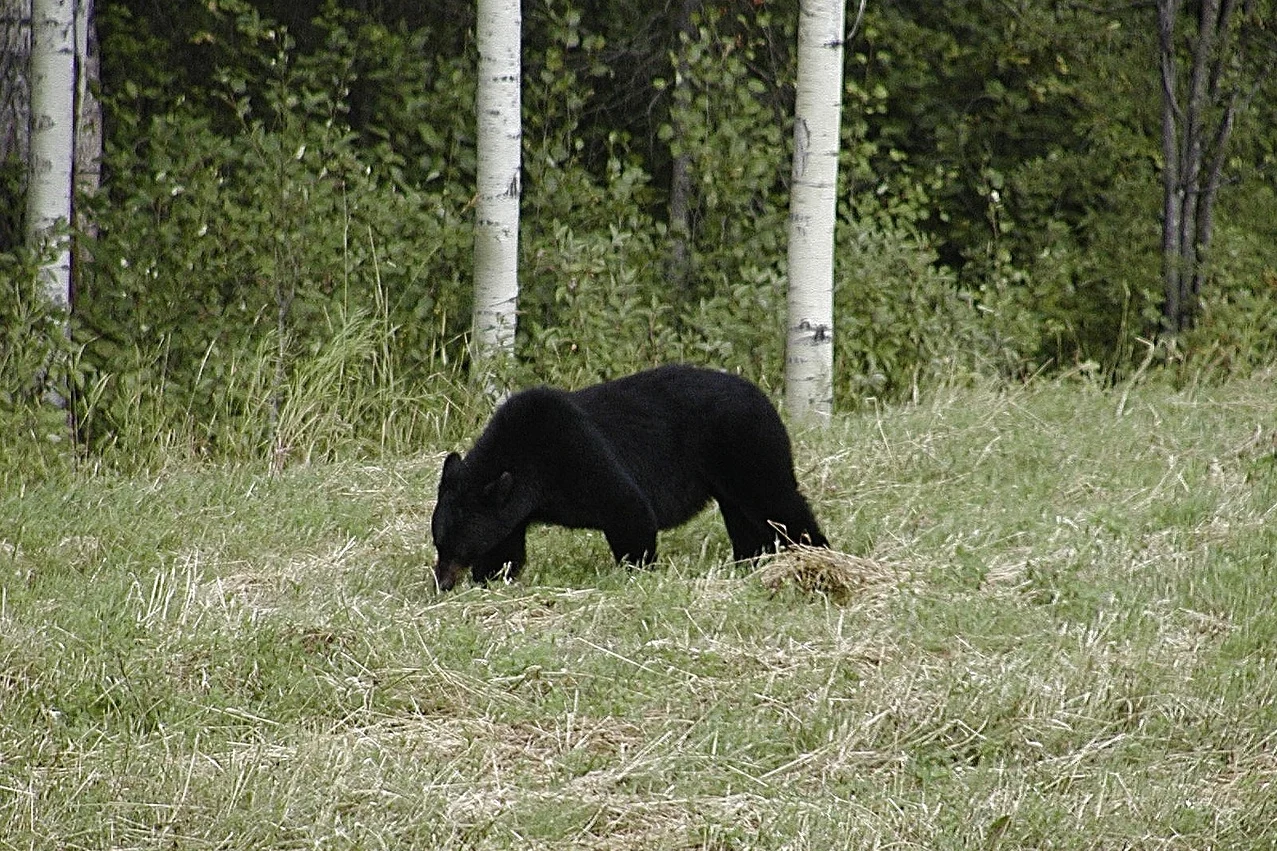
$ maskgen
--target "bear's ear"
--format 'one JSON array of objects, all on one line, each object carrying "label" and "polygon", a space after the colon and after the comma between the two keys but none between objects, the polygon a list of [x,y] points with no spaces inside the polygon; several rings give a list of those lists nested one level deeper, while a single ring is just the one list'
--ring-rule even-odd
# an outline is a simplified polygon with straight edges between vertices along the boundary
[{"label": "bear's ear", "polygon": [[485,495],[494,505],[504,506],[513,491],[513,475],[507,470],[501,474],[498,478],[485,487]]},{"label": "bear's ear", "polygon": [[460,474],[464,462],[461,456],[455,452],[450,452],[446,457],[443,466],[440,478],[440,482],[454,481]]}]

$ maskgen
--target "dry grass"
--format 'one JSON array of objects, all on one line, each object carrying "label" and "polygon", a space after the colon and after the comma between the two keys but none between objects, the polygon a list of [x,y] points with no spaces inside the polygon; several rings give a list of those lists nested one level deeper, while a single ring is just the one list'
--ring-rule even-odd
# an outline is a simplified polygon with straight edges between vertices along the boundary
[{"label": "dry grass", "polygon": [[1272,663],[1277,460],[1268,435],[1277,402],[1262,382],[1194,395],[1134,387],[1121,401],[1088,387],[996,394],[977,390],[799,435],[807,491],[839,551],[796,547],[748,569],[725,562],[726,538],[712,515],[675,534],[650,572],[599,567],[600,542],[580,533],[537,532],[525,582],[436,596],[429,582],[428,516],[438,459],[310,467],[268,479],[238,470],[169,471],[162,481],[86,479],[58,489],[29,488],[0,507],[15,523],[0,531],[0,848],[910,848],[1270,848],[1277,840],[1277,672]]},{"label": "dry grass", "polygon": [[766,588],[774,592],[790,584],[806,594],[825,595],[836,602],[843,603],[887,590],[895,589],[908,579],[908,573],[898,566],[876,559],[857,556],[827,548],[804,545],[794,545],[766,558],[752,576]]}]

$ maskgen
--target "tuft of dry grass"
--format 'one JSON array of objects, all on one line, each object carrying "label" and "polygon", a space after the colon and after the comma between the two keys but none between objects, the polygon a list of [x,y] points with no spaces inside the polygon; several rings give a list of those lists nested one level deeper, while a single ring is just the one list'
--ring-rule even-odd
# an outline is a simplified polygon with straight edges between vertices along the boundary
[{"label": "tuft of dry grass", "polygon": [[751,577],[773,592],[791,585],[806,594],[823,595],[838,603],[845,603],[863,597],[895,589],[910,578],[908,572],[897,565],[877,559],[853,555],[833,549],[799,544],[765,557]]}]

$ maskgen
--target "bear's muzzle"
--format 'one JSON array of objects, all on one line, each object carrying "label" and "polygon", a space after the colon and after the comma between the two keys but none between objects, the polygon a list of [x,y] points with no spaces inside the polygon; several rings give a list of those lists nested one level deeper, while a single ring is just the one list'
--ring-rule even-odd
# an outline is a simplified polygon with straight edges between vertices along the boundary
[{"label": "bear's muzzle", "polygon": [[434,573],[439,591],[449,591],[455,586],[467,569],[465,565],[455,560],[441,558],[436,565]]}]

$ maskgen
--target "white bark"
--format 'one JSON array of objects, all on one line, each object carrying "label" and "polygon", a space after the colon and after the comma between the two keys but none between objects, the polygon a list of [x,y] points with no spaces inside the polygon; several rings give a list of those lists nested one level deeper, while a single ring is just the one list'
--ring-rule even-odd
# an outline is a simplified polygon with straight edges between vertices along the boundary
[{"label": "white bark", "polygon": [[54,237],[53,229],[70,224],[74,149],[75,34],[75,0],[35,0],[33,7],[31,76],[32,92],[31,174],[28,189],[28,224],[33,246],[37,248],[56,238],[56,258],[45,268],[45,288],[50,301],[64,308],[70,307],[70,245],[66,236]]},{"label": "white bark", "polygon": [[474,253],[475,276],[472,345],[477,360],[513,352],[518,294],[518,243],[521,153],[520,42],[521,25],[520,0],[477,0],[477,40],[479,55],[479,73],[477,97],[477,206]]},{"label": "white bark", "polygon": [[788,324],[785,379],[787,408],[797,417],[828,417],[833,409],[833,271],[845,11],[844,0],[800,0],[797,89],[788,245]]}]

